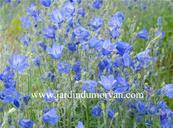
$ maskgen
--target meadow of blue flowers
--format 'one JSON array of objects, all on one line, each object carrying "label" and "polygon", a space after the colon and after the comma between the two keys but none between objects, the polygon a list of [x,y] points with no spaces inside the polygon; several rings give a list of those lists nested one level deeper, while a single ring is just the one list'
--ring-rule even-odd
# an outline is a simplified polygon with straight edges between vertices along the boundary
[{"label": "meadow of blue flowers", "polygon": [[[173,128],[173,40],[172,36],[173,32],[173,2],[169,1],[155,0],[150,1],[144,0],[0,0],[0,101],[0,128]],[[109,97],[101,99],[70,99],[56,100],[56,92],[68,92],[72,91],[77,93],[85,91],[89,93],[107,93],[111,92],[118,93],[143,93],[145,97],[141,99],[129,98],[131,99],[120,98],[116,99]],[[43,92],[43,97],[32,96]],[[51,93],[51,97],[45,95]]]}]

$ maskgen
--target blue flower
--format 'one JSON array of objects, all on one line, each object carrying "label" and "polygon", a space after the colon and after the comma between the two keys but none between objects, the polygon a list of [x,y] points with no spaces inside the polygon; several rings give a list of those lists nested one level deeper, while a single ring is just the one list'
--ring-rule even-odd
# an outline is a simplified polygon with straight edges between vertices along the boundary
[{"label": "blue flower", "polygon": [[65,19],[65,15],[64,17],[62,10],[60,10],[56,8],[56,9],[53,10],[51,16],[50,16],[52,21],[58,24],[62,23]]},{"label": "blue flower", "polygon": [[84,128],[84,126],[82,122],[80,120],[75,128]]},{"label": "blue flower", "polygon": [[61,58],[63,49],[65,47],[62,45],[58,45],[54,43],[52,47],[53,48],[47,48],[47,51],[48,53],[51,57],[52,58],[56,60],[59,60]]},{"label": "blue flower", "polygon": [[48,80],[53,82],[54,80],[55,82],[55,73],[51,71],[47,71],[49,72],[46,72],[40,77],[44,80]]},{"label": "blue flower", "polygon": [[92,7],[96,9],[100,9],[103,3],[103,0],[94,0],[92,4]]},{"label": "blue flower", "polygon": [[12,88],[4,88],[0,93],[0,100],[1,100],[6,103],[10,103],[15,105],[16,106],[17,101],[19,104],[18,100],[19,101],[20,94],[19,93],[15,88],[11,87]]},{"label": "blue flower", "polygon": [[114,92],[118,93],[122,93],[128,90],[129,89],[129,85],[125,78],[121,77],[119,74],[116,78],[116,85],[114,87]]},{"label": "blue flower", "polygon": [[165,96],[169,97],[169,98],[173,99],[173,84],[167,84],[163,86],[161,90],[161,93]]},{"label": "blue flower", "polygon": [[102,109],[100,107],[96,105],[96,106],[93,107],[91,112],[93,117],[98,117],[102,115]]},{"label": "blue flower", "polygon": [[22,119],[20,120],[19,121],[19,127],[22,128],[32,128],[33,126],[33,121],[32,121],[29,119]]},{"label": "blue flower", "polygon": [[19,71],[17,72],[21,73],[29,66],[27,62],[27,57],[26,56],[22,56],[17,54],[13,54],[9,60],[9,67],[15,71]]},{"label": "blue flower", "polygon": [[85,12],[86,13],[84,8],[79,8],[78,10],[78,14],[82,16],[83,18],[85,16]]},{"label": "blue flower", "polygon": [[23,98],[23,102],[26,104],[24,105],[28,105],[28,103],[30,99],[30,95],[26,94],[28,95],[25,95]]},{"label": "blue flower", "polygon": [[109,90],[113,89],[114,85],[116,82],[116,80],[115,80],[113,75],[108,75],[110,76],[101,76],[100,80],[101,79],[102,80],[98,82],[105,88],[103,89],[105,89],[109,91]]},{"label": "blue flower", "polygon": [[122,58],[123,58],[123,65],[129,67],[131,64],[131,58],[129,54],[129,53],[126,52],[126,54],[125,52]]},{"label": "blue flower", "polygon": [[56,28],[54,26],[50,26],[50,24],[48,27],[43,29],[43,33],[45,38],[49,38],[54,39],[55,37]]},{"label": "blue flower", "polygon": [[40,56],[36,56],[38,57],[35,57],[32,61],[34,65],[39,67],[41,64],[42,57]]},{"label": "blue flower", "polygon": [[80,26],[76,28],[75,28],[73,32],[73,37],[78,41],[84,41],[82,40],[87,41],[88,41],[90,37],[90,35],[88,31],[88,30],[81,26]]},{"label": "blue flower", "polygon": [[159,36],[162,40],[164,38],[165,34],[165,32],[161,31],[163,30],[157,29],[156,33],[155,31],[155,36]]},{"label": "blue flower", "polygon": [[124,56],[122,55],[126,52],[131,52],[132,50],[132,46],[129,44],[125,42],[120,41],[116,43],[116,45],[117,53],[122,56]]},{"label": "blue flower", "polygon": [[22,27],[26,29],[29,29],[31,25],[30,19],[26,16],[22,16],[24,17],[20,17],[22,18],[20,19],[22,23]]},{"label": "blue flower", "polygon": [[36,10],[36,6],[33,4],[31,4],[27,9],[27,13],[28,15],[33,17],[35,21],[36,22],[37,22],[41,21],[41,17],[38,15],[40,15],[40,11],[38,10]]},{"label": "blue flower", "polygon": [[96,38],[98,37],[93,37],[89,42],[90,49],[91,48],[96,48],[96,49],[101,47],[101,46],[103,42],[103,40],[101,39]]},{"label": "blue flower", "polygon": [[60,62],[57,67],[58,67],[58,72],[64,74],[68,74],[70,72],[71,66],[69,63],[64,62]]},{"label": "blue flower", "polygon": [[109,65],[109,64],[108,60],[104,59],[105,60],[100,61],[98,65],[100,73],[101,72],[103,72],[105,68],[106,69]]},{"label": "blue flower", "polygon": [[16,81],[12,80],[14,79],[14,74],[10,68],[8,67],[6,68],[5,69],[0,75],[0,81],[1,79],[4,83],[4,85],[6,88],[15,87],[16,85]]},{"label": "blue flower", "polygon": [[89,25],[95,30],[99,29],[103,24],[105,22],[99,17],[97,16],[95,17],[90,20],[90,24]]},{"label": "blue flower", "polygon": [[84,81],[84,82],[82,86],[82,90],[85,91],[92,93],[95,93],[96,92],[97,82],[93,80],[88,80]]},{"label": "blue flower", "polygon": [[72,16],[73,15],[75,11],[75,7],[74,6],[71,2],[67,2],[64,6],[63,9],[63,13],[64,13],[66,17]]},{"label": "blue flower", "polygon": [[116,110],[109,108],[108,111],[108,117],[112,119],[113,118],[114,118],[116,111]]},{"label": "blue flower", "polygon": [[147,50],[143,51],[137,54],[136,57],[139,62],[144,66],[148,66],[151,61],[151,56],[149,55],[150,51],[151,50]]},{"label": "blue flower", "polygon": [[29,37],[25,34],[23,34],[20,38],[19,40],[24,43],[23,44],[23,45],[28,46],[28,44],[29,44],[31,40],[30,37]]},{"label": "blue flower", "polygon": [[117,68],[123,65],[123,58],[121,57],[117,57],[119,58],[115,58],[114,63],[113,63],[115,68]]},{"label": "blue flower", "polygon": [[48,7],[51,5],[51,0],[40,0],[40,2],[43,6]]},{"label": "blue flower", "polygon": [[157,19],[157,24],[158,26],[162,25],[162,19],[163,18],[159,17]]},{"label": "blue flower", "polygon": [[75,52],[77,49],[77,48],[76,44],[72,43],[70,43],[68,44],[68,48],[71,52]]},{"label": "blue flower", "polygon": [[118,38],[120,35],[120,29],[116,27],[111,28],[109,29],[110,35],[114,38]]},{"label": "blue flower", "polygon": [[44,100],[49,103],[54,102],[56,100],[55,93],[54,94],[53,90],[48,89],[45,93],[44,96]]},{"label": "blue flower", "polygon": [[124,13],[120,11],[116,12],[113,16],[113,18],[112,16],[108,23],[109,25],[110,26],[114,28],[120,28],[122,25],[125,18]]},{"label": "blue flower", "polygon": [[47,123],[53,126],[57,124],[57,123],[60,119],[60,118],[57,114],[57,112],[55,108],[53,108],[51,109],[45,113],[43,114],[42,119],[44,123]]},{"label": "blue flower", "polygon": [[80,80],[81,76],[81,69],[80,62],[78,61],[73,65],[72,69],[75,73],[75,80]]},{"label": "blue flower", "polygon": [[143,29],[137,33],[137,37],[143,39],[144,40],[148,40],[148,33],[147,29]]},{"label": "blue flower", "polygon": [[106,39],[103,43],[102,48],[102,53],[103,55],[107,55],[111,53],[114,49],[115,45],[111,43],[111,40],[110,39]]},{"label": "blue flower", "polygon": [[45,44],[41,41],[39,41],[38,44],[44,51],[47,49],[47,45]]}]

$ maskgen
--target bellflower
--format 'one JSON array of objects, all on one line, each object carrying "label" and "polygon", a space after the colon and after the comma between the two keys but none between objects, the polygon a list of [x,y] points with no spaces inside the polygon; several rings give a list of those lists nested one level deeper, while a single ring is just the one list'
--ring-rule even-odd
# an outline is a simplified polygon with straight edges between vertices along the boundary
[{"label": "bellflower", "polygon": [[23,45],[28,46],[29,42],[30,44],[31,38],[29,37],[25,34],[24,34],[20,37],[19,41],[20,39],[20,42],[23,42]]},{"label": "bellflower", "polygon": [[112,27],[114,28],[110,28],[109,31],[110,35],[114,38],[118,38],[120,35],[120,29],[116,27]]},{"label": "bellflower", "polygon": [[93,107],[91,112],[93,117],[98,117],[102,115],[102,109],[100,107],[96,105],[96,106]]},{"label": "bellflower", "polygon": [[92,93],[95,93],[96,92],[97,82],[93,80],[87,80],[86,82],[85,80],[82,86],[82,90],[85,91]]},{"label": "bellflower", "polygon": [[17,54],[13,54],[9,60],[9,67],[15,71],[19,71],[17,72],[21,73],[29,66],[27,62],[27,57],[26,56],[22,56]]},{"label": "bellflower", "polygon": [[139,62],[144,66],[148,66],[148,65],[151,61],[151,56],[149,55],[150,51],[151,50],[146,50],[144,51],[143,51],[137,54],[136,57]]},{"label": "bellflower", "polygon": [[53,82],[54,80],[55,82],[55,73],[51,71],[47,71],[49,72],[46,72],[40,77],[44,80],[48,80]]},{"label": "bellflower", "polygon": [[101,47],[101,46],[103,42],[103,40],[96,38],[98,37],[92,37],[94,38],[90,39],[89,44],[90,48],[96,48],[96,49]]},{"label": "bellflower", "polygon": [[22,23],[22,27],[26,29],[29,29],[31,25],[31,23],[29,17],[23,16],[24,17],[20,17],[22,18],[20,19]]},{"label": "bellflower", "polygon": [[108,117],[112,119],[113,118],[114,118],[116,112],[117,111],[111,108],[109,108],[108,111]]},{"label": "bellflower", "polygon": [[78,41],[84,41],[82,40],[87,41],[88,41],[90,37],[90,34],[88,30],[81,26],[80,26],[76,28],[75,28],[73,32],[73,37]]},{"label": "bellflower", "polygon": [[80,80],[81,76],[81,69],[80,62],[78,61],[73,65],[72,69],[75,73],[75,80]]},{"label": "bellflower", "polygon": [[74,6],[71,2],[67,2],[64,6],[63,9],[64,11],[62,12],[64,12],[66,17],[72,16],[73,15],[75,11],[75,7]]},{"label": "bellflower", "polygon": [[120,28],[122,25],[125,18],[124,13],[120,11],[116,12],[113,16],[113,18],[112,16],[108,23],[108,25],[112,27],[113,28]]},{"label": "bellflower", "polygon": [[54,39],[56,35],[56,28],[54,26],[50,26],[50,24],[48,27],[43,29],[43,33],[45,38],[47,38]]},{"label": "bellflower", "polygon": [[126,52],[131,52],[132,50],[132,46],[129,44],[125,42],[121,41],[117,42],[116,45],[117,53],[122,56],[124,56],[122,55]]},{"label": "bellflower", "polygon": [[56,60],[59,60],[61,58],[63,49],[65,47],[62,45],[58,45],[54,43],[53,44],[51,48],[47,48],[47,52],[51,57],[52,58]]},{"label": "bellflower", "polygon": [[44,123],[47,123],[53,126],[57,124],[57,123],[60,119],[60,118],[57,114],[57,112],[55,108],[53,108],[51,109],[45,113],[43,114],[42,119]]},{"label": "bellflower", "polygon": [[35,21],[36,22],[37,22],[41,21],[40,12],[40,10],[36,10],[36,6],[33,4],[31,4],[27,9],[27,13],[30,17],[31,15]]},{"label": "bellflower", "polygon": [[125,78],[124,78],[119,75],[116,77],[116,85],[114,87],[114,91],[120,93],[122,93],[128,91],[129,87],[129,85]]},{"label": "bellflower", "polygon": [[86,13],[84,8],[79,8],[78,10],[78,14],[83,17],[84,17]]},{"label": "bellflower", "polygon": [[72,43],[69,43],[68,46],[69,51],[74,52],[78,49],[77,48],[76,44]]},{"label": "bellflower", "polygon": [[60,62],[57,67],[58,67],[58,72],[64,74],[68,74],[70,72],[71,66],[69,63],[64,62]]},{"label": "bellflower", "polygon": [[53,102],[56,100],[55,97],[56,99],[55,94],[53,91],[53,90],[48,89],[44,94],[44,100],[49,103]]},{"label": "bellflower", "polygon": [[148,40],[148,33],[147,29],[143,29],[137,33],[137,37],[143,39],[144,40]]},{"label": "bellflower", "polygon": [[116,82],[116,80],[115,80],[113,75],[108,75],[110,76],[101,76],[100,80],[101,79],[102,80],[98,82],[104,87],[104,89],[108,90],[108,91],[113,89],[114,85]]},{"label": "bellflower", "polygon": [[83,123],[82,123],[80,120],[75,128],[85,128]]},{"label": "bellflower", "polygon": [[94,0],[92,4],[92,7],[95,9],[100,9],[102,7],[103,1],[104,0]]},{"label": "bellflower", "polygon": [[161,90],[161,93],[165,96],[170,97],[168,98],[173,99],[173,84],[167,84],[163,86]]},{"label": "bellflower", "polygon": [[48,7],[51,5],[51,0],[40,0],[40,2],[43,6]]},{"label": "bellflower", "polygon": [[51,15],[50,16],[51,20],[56,23],[58,24],[62,23],[65,19],[65,15],[64,17],[62,10],[60,10],[56,8],[56,9],[53,10]]},{"label": "bellflower", "polygon": [[19,93],[15,88],[11,87],[12,88],[4,88],[0,93],[0,100],[1,100],[6,103],[10,103],[16,106],[17,107],[19,107],[19,100],[20,94]]},{"label": "bellflower", "polygon": [[28,105],[28,103],[30,99],[30,95],[26,94],[23,98],[23,103],[24,101],[25,105]]},{"label": "bellflower", "polygon": [[95,30],[99,29],[103,24],[104,21],[99,17],[97,16],[95,17],[90,20],[90,24],[89,25]]},{"label": "bellflower", "polygon": [[22,119],[20,120],[19,121],[19,128],[33,128],[33,121],[32,121],[29,119]]}]

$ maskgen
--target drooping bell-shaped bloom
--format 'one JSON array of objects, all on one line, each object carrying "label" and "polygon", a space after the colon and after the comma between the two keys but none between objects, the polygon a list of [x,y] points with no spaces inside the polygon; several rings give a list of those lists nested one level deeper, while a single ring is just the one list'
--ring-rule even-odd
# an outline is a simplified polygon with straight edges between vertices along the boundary
[{"label": "drooping bell-shaped bloom", "polygon": [[170,97],[168,98],[173,99],[173,84],[167,84],[163,86],[161,90],[161,93],[165,96]]},{"label": "drooping bell-shaped bloom", "polygon": [[113,118],[114,118],[116,112],[117,111],[111,108],[108,108],[108,117],[112,119]]},{"label": "drooping bell-shaped bloom", "polygon": [[51,48],[47,48],[47,52],[51,57],[52,58],[56,60],[59,60],[61,58],[63,49],[65,47],[62,45],[58,45],[54,43]]},{"label": "drooping bell-shaped bloom", "polygon": [[73,37],[78,41],[84,41],[82,40],[87,41],[88,41],[90,37],[90,35],[89,31],[85,28],[81,26],[80,26],[76,28],[75,28],[73,32]]},{"label": "drooping bell-shaped bloom", "polygon": [[119,93],[123,93],[127,91],[128,91],[129,87],[128,81],[124,78],[119,75],[116,77],[116,85],[114,87],[114,92]]},{"label": "drooping bell-shaped bloom", "polygon": [[57,114],[57,112],[55,108],[53,108],[43,114],[42,119],[44,123],[47,123],[53,126],[57,124],[60,119],[60,118]]},{"label": "drooping bell-shaped bloom", "polygon": [[9,66],[12,70],[17,71],[20,73],[21,73],[29,66],[27,62],[27,57],[25,56],[20,55],[16,54],[14,54],[10,57],[9,62]]},{"label": "drooping bell-shaped bloom", "polygon": [[98,117],[102,115],[102,109],[97,105],[93,107],[91,111],[93,117]]},{"label": "drooping bell-shaped bloom", "polygon": [[19,103],[20,94],[19,93],[15,88],[11,87],[12,88],[4,88],[0,93],[0,100],[1,100],[6,103],[10,103],[16,106],[17,107],[19,107],[20,104]]},{"label": "drooping bell-shaped bloom", "polygon": [[101,39],[96,38],[98,37],[92,37],[94,38],[90,39],[89,44],[90,48],[96,48],[96,49],[101,47],[103,42],[103,40]]},{"label": "drooping bell-shaped bloom", "polygon": [[56,34],[56,27],[52,26],[49,25],[48,27],[43,29],[43,33],[45,38],[47,38],[54,39],[56,35],[55,32]]},{"label": "drooping bell-shaped bloom", "polygon": [[51,20],[56,23],[58,24],[62,23],[65,19],[65,15],[63,14],[62,10],[56,8],[56,9],[53,10],[51,15],[50,16]]},{"label": "drooping bell-shaped bloom", "polygon": [[137,33],[137,37],[143,39],[144,40],[148,40],[148,33],[147,29],[143,29]]},{"label": "drooping bell-shaped bloom", "polygon": [[6,67],[2,73],[0,73],[0,80],[3,81],[5,88],[15,87],[16,85],[16,81],[12,79],[14,79],[14,73],[12,71],[9,67]]},{"label": "drooping bell-shaped bloom", "polygon": [[116,45],[117,53],[122,56],[123,56],[123,55],[125,52],[130,53],[132,50],[132,46],[129,44],[125,42],[121,41],[117,42]]},{"label": "drooping bell-shaped bloom", "polygon": [[104,22],[102,18],[101,20],[101,18],[97,16],[95,17],[90,20],[90,24],[89,25],[95,30],[99,29],[103,24]]},{"label": "drooping bell-shaped bloom", "polygon": [[22,27],[26,29],[29,29],[31,25],[31,23],[29,17],[25,16],[22,16],[24,17],[20,17],[22,18],[20,19],[22,23]]},{"label": "drooping bell-shaped bloom", "polygon": [[55,93],[53,90],[48,89],[44,94],[44,100],[49,103],[54,102],[56,100]]},{"label": "drooping bell-shaped bloom", "polygon": [[60,62],[57,67],[58,68],[58,72],[64,74],[68,74],[70,72],[71,66],[69,63],[65,62]]},{"label": "drooping bell-shaped bloom", "polygon": [[99,83],[105,88],[103,89],[106,89],[108,91],[113,89],[114,85],[116,82],[116,80],[115,80],[113,75],[108,75],[110,76],[101,76]]},{"label": "drooping bell-shaped bloom", "polygon": [[73,15],[75,11],[75,8],[73,3],[69,2],[65,3],[65,4],[63,8],[63,12],[67,18],[68,17],[69,17]]},{"label": "drooping bell-shaped bloom", "polygon": [[69,51],[74,52],[77,50],[77,45],[73,43],[69,43],[68,46]]},{"label": "drooping bell-shaped bloom", "polygon": [[78,10],[78,14],[83,17],[84,17],[86,13],[84,8],[79,8]]},{"label": "drooping bell-shaped bloom", "polygon": [[73,79],[77,80],[80,80],[81,78],[81,68],[80,61],[78,61],[73,65],[72,69],[75,73],[75,78]]},{"label": "drooping bell-shaped bloom", "polygon": [[94,0],[92,4],[92,8],[96,9],[100,9],[101,8],[103,4],[103,0]]},{"label": "drooping bell-shaped bloom", "polygon": [[51,0],[40,0],[40,2],[43,6],[48,7],[51,5]]},{"label": "drooping bell-shaped bloom", "polygon": [[83,122],[79,121],[76,127],[74,128],[85,128]]},{"label": "drooping bell-shaped bloom", "polygon": [[96,92],[97,82],[93,80],[88,80],[84,81],[84,82],[82,86],[82,90],[85,91],[92,93],[95,93]]},{"label": "drooping bell-shaped bloom", "polygon": [[113,28],[120,28],[122,25],[125,18],[124,13],[120,11],[119,11],[115,13],[110,19],[108,23],[108,25],[112,27]]},{"label": "drooping bell-shaped bloom", "polygon": [[19,128],[33,128],[33,121],[29,119],[23,119],[19,120]]}]

